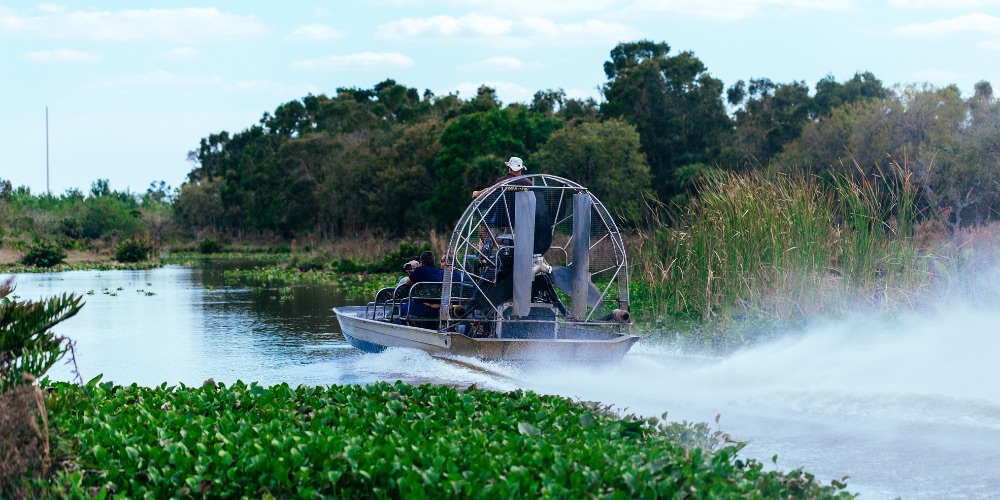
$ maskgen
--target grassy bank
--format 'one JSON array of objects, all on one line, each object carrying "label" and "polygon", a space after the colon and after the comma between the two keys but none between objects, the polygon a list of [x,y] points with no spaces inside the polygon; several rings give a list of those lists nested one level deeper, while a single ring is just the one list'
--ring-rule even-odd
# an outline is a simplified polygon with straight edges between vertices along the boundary
[{"label": "grassy bank", "polygon": [[771,177],[756,173],[718,176],[707,180],[699,187],[700,196],[678,220],[668,220],[661,210],[649,228],[635,237],[636,255],[632,292],[636,317],[667,322],[688,321],[720,329],[756,322],[782,324],[818,316],[835,316],[856,310],[883,311],[913,306],[933,279],[926,269],[931,252],[914,238],[917,230],[916,188],[902,171],[879,176],[838,177],[822,182],[814,177]]},{"label": "grassy bank", "polygon": [[825,486],[800,469],[789,472],[764,471],[762,463],[737,456],[742,446],[704,424],[670,423],[619,415],[599,405],[519,391],[506,393],[435,386],[380,383],[364,386],[305,387],[207,384],[201,387],[125,387],[92,382],[85,387],[62,383],[49,387],[47,399],[55,453],[61,468],[52,481],[39,484],[46,495],[81,496],[97,493],[125,497],[359,497],[646,497],[652,496],[850,498],[839,481]]}]

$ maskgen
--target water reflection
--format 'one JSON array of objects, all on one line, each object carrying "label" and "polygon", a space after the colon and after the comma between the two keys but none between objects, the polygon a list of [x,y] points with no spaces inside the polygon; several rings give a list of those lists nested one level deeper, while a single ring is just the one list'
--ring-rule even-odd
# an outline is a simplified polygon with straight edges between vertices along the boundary
[{"label": "water reflection", "polygon": [[[169,266],[158,269],[138,271],[84,271],[17,275],[15,293],[26,300],[66,293],[81,294],[86,304],[78,315],[55,328],[56,332],[76,340],[77,363],[84,379],[104,373],[104,379],[123,384],[199,384],[211,376],[218,381],[255,381],[265,384],[285,382],[300,384],[365,383],[374,379],[358,375],[346,365],[361,354],[346,344],[331,308],[354,303],[327,285],[294,286],[289,300],[278,300],[277,292],[225,286],[221,267],[194,268]],[[67,381],[72,375],[69,366],[56,366],[50,372],[50,377]]]}]

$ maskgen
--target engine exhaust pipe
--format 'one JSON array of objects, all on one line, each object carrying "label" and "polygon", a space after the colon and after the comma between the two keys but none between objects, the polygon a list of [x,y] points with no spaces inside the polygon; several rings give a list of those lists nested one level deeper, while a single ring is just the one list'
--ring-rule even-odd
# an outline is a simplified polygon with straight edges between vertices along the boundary
[{"label": "engine exhaust pipe", "polygon": [[601,319],[604,321],[616,321],[620,323],[628,323],[630,320],[630,315],[629,311],[621,309],[616,309],[606,316]]}]

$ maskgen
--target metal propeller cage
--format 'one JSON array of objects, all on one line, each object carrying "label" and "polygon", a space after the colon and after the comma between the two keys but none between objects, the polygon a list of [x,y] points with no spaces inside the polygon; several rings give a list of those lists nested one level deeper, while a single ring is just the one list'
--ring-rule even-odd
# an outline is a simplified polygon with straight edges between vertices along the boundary
[{"label": "metal propeller cage", "polygon": [[[491,186],[472,202],[459,220],[452,235],[445,258],[440,315],[442,330],[460,323],[474,321],[501,322],[525,319],[510,317],[508,303],[494,303],[487,298],[477,317],[460,317],[453,306],[468,303],[478,294],[483,295],[498,283],[497,277],[502,274],[505,256],[514,249],[516,228],[515,197],[517,192],[530,191],[535,195],[535,210],[547,211],[547,225],[534,227],[534,240],[543,230],[551,233],[551,243],[542,255],[545,261],[554,268],[549,278],[551,284],[557,271],[578,273],[573,258],[587,262],[587,273],[573,276],[586,276],[592,284],[587,298],[573,295],[573,291],[551,287],[557,296],[555,301],[566,306],[556,320],[561,323],[615,324],[614,312],[629,310],[628,270],[625,248],[619,229],[605,206],[584,187],[570,180],[546,174],[523,175]],[[573,253],[581,250],[573,247],[589,235],[587,254]],[[526,188],[515,184],[518,179],[529,179],[533,186]],[[582,195],[585,204],[580,206],[573,195]],[[599,294],[599,300],[595,300],[593,287]],[[582,300],[591,303],[584,305],[573,302]]]}]

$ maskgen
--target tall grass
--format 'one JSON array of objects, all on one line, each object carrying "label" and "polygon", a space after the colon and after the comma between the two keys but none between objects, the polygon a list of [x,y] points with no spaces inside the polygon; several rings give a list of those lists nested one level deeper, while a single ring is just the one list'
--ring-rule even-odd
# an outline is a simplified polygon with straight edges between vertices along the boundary
[{"label": "tall grass", "polygon": [[835,314],[859,305],[883,305],[909,299],[905,291],[919,288],[924,279],[912,235],[916,215],[915,190],[908,177],[901,172],[871,177],[837,174],[828,182],[807,175],[773,177],[762,173],[722,174],[701,181],[698,197],[679,218],[670,225],[662,207],[656,207],[650,227],[640,234],[634,291],[641,317],[653,318],[667,316],[719,322],[755,317],[781,320],[818,314]]}]

